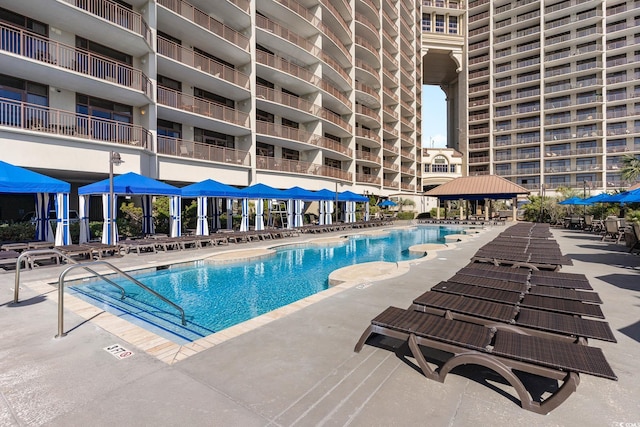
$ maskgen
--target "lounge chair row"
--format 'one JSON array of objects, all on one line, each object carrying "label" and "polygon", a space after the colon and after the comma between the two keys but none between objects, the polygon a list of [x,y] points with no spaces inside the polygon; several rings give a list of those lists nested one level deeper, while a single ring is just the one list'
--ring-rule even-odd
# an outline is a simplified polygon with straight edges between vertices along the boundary
[{"label": "lounge chair row", "polygon": [[[380,335],[397,339],[407,344],[418,368],[428,378],[443,382],[450,371],[458,365],[479,365],[492,370],[504,378],[515,390],[523,408],[537,413],[546,414],[561,404],[577,389],[580,373],[614,380],[618,379],[600,349],[588,345],[588,338],[616,342],[615,337],[600,308],[602,301],[592,288],[584,275],[542,270],[528,264],[506,266],[479,262],[472,262],[445,281],[439,283],[414,299],[408,309],[389,307],[373,319],[356,344],[355,351],[359,352],[372,336]],[[518,372],[526,372],[561,383],[544,400],[530,390]],[[435,367],[424,355],[423,348],[437,349],[451,355]],[[523,238],[531,238],[531,232],[525,235],[520,226],[512,240],[515,246],[521,245]],[[546,235],[542,229],[539,237]]]},{"label": "lounge chair row", "polygon": [[419,219],[417,223],[425,224],[464,225],[471,225],[492,226],[496,226],[505,225],[505,219],[489,219],[491,220],[477,219],[473,220],[471,219],[467,220],[463,219],[462,220],[456,219],[434,219],[430,218],[428,219]]}]

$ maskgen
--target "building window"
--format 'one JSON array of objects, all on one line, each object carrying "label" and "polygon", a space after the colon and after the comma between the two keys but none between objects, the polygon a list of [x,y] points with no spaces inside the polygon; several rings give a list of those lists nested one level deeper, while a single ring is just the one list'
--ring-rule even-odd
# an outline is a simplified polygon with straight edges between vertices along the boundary
[{"label": "building window", "polygon": [[449,34],[458,34],[458,18],[455,16],[449,16]]},{"label": "building window", "polygon": [[423,13],[422,22],[422,31],[425,31],[430,32],[431,30],[431,14],[425,13]]},{"label": "building window", "polygon": [[449,171],[448,164],[446,157],[440,155],[433,157],[431,168],[431,172],[447,173]]},{"label": "building window", "polygon": [[338,169],[341,169],[341,162],[338,160],[330,158],[325,158],[324,161],[324,165],[330,167]]},{"label": "building window", "polygon": [[256,154],[257,156],[270,157],[274,157],[274,146],[270,144],[266,144],[261,142],[257,142],[256,145]]},{"label": "building window", "polygon": [[170,121],[159,119],[157,121],[157,132],[159,136],[164,136],[168,137],[177,138],[177,139],[181,138],[182,132],[181,133],[182,124]]},{"label": "building window", "polygon": [[444,33],[445,31],[445,16],[443,15],[436,15],[435,22],[435,32],[438,33]]},{"label": "building window", "polygon": [[194,141],[198,142],[202,142],[211,145],[228,148],[234,149],[235,147],[234,137],[232,135],[228,135],[221,133],[199,128],[194,128]]},{"label": "building window", "polygon": [[286,148],[282,147],[282,158],[284,159],[298,161],[299,159],[299,151]]},{"label": "building window", "polygon": [[274,115],[268,112],[262,110],[256,109],[256,120],[258,121],[262,121],[272,123],[274,123]]}]

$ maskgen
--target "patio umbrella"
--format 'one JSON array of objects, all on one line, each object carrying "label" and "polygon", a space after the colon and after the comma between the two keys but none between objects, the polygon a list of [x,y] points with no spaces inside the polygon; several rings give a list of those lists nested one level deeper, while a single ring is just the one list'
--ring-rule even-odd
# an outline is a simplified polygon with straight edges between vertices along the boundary
[{"label": "patio umbrella", "polygon": [[396,203],[391,200],[384,200],[377,205],[380,207],[388,207],[397,206],[397,203]]},{"label": "patio umbrella", "polygon": [[601,199],[601,202],[630,203],[640,202],[640,188],[635,190],[627,191],[609,196]]},{"label": "patio umbrella", "polygon": [[587,200],[576,196],[570,198],[558,203],[558,204],[563,205],[589,205],[592,203],[585,201]]},{"label": "patio umbrella", "polygon": [[590,197],[584,200],[589,202],[592,204],[597,203],[601,203],[606,201],[604,199],[608,198],[610,195],[606,193],[600,193],[600,194]]}]

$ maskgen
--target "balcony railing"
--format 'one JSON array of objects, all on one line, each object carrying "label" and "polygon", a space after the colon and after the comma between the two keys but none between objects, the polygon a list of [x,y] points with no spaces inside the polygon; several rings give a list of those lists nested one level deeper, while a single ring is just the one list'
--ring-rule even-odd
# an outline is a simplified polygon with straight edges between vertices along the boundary
[{"label": "balcony railing", "polygon": [[321,79],[307,69],[292,63],[281,57],[262,51],[256,51],[256,61],[261,64],[268,66],[308,82],[314,85],[318,85]]},{"label": "balcony railing", "polygon": [[378,164],[382,163],[381,162],[381,158],[380,157],[373,154],[374,153],[358,150],[356,150],[356,159],[359,160],[364,160],[374,162]]},{"label": "balcony railing", "polygon": [[51,108],[39,105],[20,102],[0,97],[0,126],[4,126],[66,137],[71,137],[141,147],[152,151],[152,136],[147,130],[140,126],[118,121],[104,119]]},{"label": "balcony railing", "polygon": [[293,127],[285,126],[259,120],[256,123],[256,133],[305,143],[313,144],[312,140],[315,140],[315,136],[311,133]]},{"label": "balcony railing", "polygon": [[260,85],[256,85],[256,98],[262,99],[288,106],[299,110],[314,114],[317,107],[311,102],[302,98],[298,97]]},{"label": "balcony railing", "polygon": [[401,188],[404,190],[411,191],[415,191],[415,185],[413,184],[401,182]]},{"label": "balcony railing", "polygon": [[355,81],[355,89],[359,91],[364,92],[368,94],[377,100],[380,101],[380,93],[371,87],[360,82]]},{"label": "balcony railing", "polygon": [[389,151],[391,151],[397,154],[398,152],[399,154],[399,148],[396,146],[392,144],[387,142],[383,142],[383,148]]},{"label": "balcony railing", "polygon": [[205,99],[187,95],[177,91],[161,87],[158,87],[158,104],[163,105],[204,116],[245,127],[249,127],[249,116],[248,114],[215,102],[209,101]]},{"label": "balcony railing", "polygon": [[115,2],[107,0],[63,0],[63,1],[108,21],[142,36],[147,41],[150,46],[152,45],[152,33],[149,27],[140,14],[132,10],[122,6]]},{"label": "balcony railing", "polygon": [[[363,129],[362,127],[356,127],[356,137],[360,137],[369,139],[377,142],[380,143],[380,138],[377,134],[372,131],[367,129]],[[396,151],[397,153],[397,148]]]},{"label": "balcony railing", "polygon": [[59,43],[7,24],[0,24],[1,41],[0,50],[6,51],[41,62],[60,67],[142,92],[151,99],[152,96],[152,86],[150,80],[139,70],[135,69],[128,65],[88,51]]},{"label": "balcony railing", "polygon": [[349,132],[353,131],[352,130],[352,125],[350,124],[344,119],[339,115],[325,108],[318,108],[315,114],[320,117],[341,127]]},{"label": "balcony railing", "polygon": [[320,52],[320,48],[303,37],[278,23],[274,22],[263,16],[257,14],[255,23],[257,27],[274,34],[286,40],[307,51],[315,56],[319,56]]},{"label": "balcony railing", "polygon": [[352,108],[352,103],[347,96],[340,91],[337,87],[330,83],[326,80],[320,79],[319,84],[321,89],[326,92],[332,95],[343,103],[350,108]]},{"label": "balcony railing", "polygon": [[380,115],[371,109],[361,104],[356,104],[356,113],[359,114],[366,116],[376,121],[377,122],[381,122]]},{"label": "balcony railing", "polygon": [[303,161],[263,156],[256,156],[256,165],[257,169],[293,173],[298,173],[307,175],[322,176],[345,181],[351,181],[351,174],[343,170],[327,166]]},{"label": "balcony railing", "polygon": [[223,163],[241,166],[250,166],[250,154],[246,151],[217,146],[200,142],[191,141],[163,136],[158,136],[158,154],[163,154],[184,157],[201,160],[218,162]]},{"label": "balcony railing", "polygon": [[356,176],[356,182],[360,183],[373,184],[380,185],[381,181],[381,178],[377,177],[374,175],[369,174],[357,173]]},{"label": "balcony railing", "polygon": [[157,0],[158,4],[168,9],[215,34],[233,44],[248,52],[250,48],[248,38],[232,28],[217,20],[205,12],[198,9],[192,5],[182,0]]},{"label": "balcony railing", "polygon": [[383,186],[386,187],[398,188],[399,185],[397,181],[383,179]]},{"label": "balcony railing", "polygon": [[249,89],[250,85],[249,76],[237,70],[196,52],[164,38],[158,36],[157,45],[157,49],[159,54],[170,58],[189,66],[244,88]]}]

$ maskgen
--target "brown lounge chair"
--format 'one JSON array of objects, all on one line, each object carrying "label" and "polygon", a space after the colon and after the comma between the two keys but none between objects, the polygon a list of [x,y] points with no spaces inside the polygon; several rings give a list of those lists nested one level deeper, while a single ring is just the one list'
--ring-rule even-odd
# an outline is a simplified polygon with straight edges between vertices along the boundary
[{"label": "brown lounge chair", "polygon": [[[489,327],[411,310],[390,307],[373,319],[356,344],[354,351],[359,352],[371,334],[379,334],[407,342],[410,350],[419,368],[427,378],[442,382],[452,369],[461,365],[479,365],[492,370],[504,378],[516,391],[523,408],[540,414],[547,414],[561,404],[578,388],[580,372],[617,381],[616,376],[606,360],[601,349],[578,343],[567,342],[522,334],[515,326],[495,324]],[[550,396],[540,402],[536,401],[517,375],[518,370],[554,380],[560,380],[564,383]],[[453,355],[437,369],[431,368],[421,350],[421,346],[440,350]]]}]

